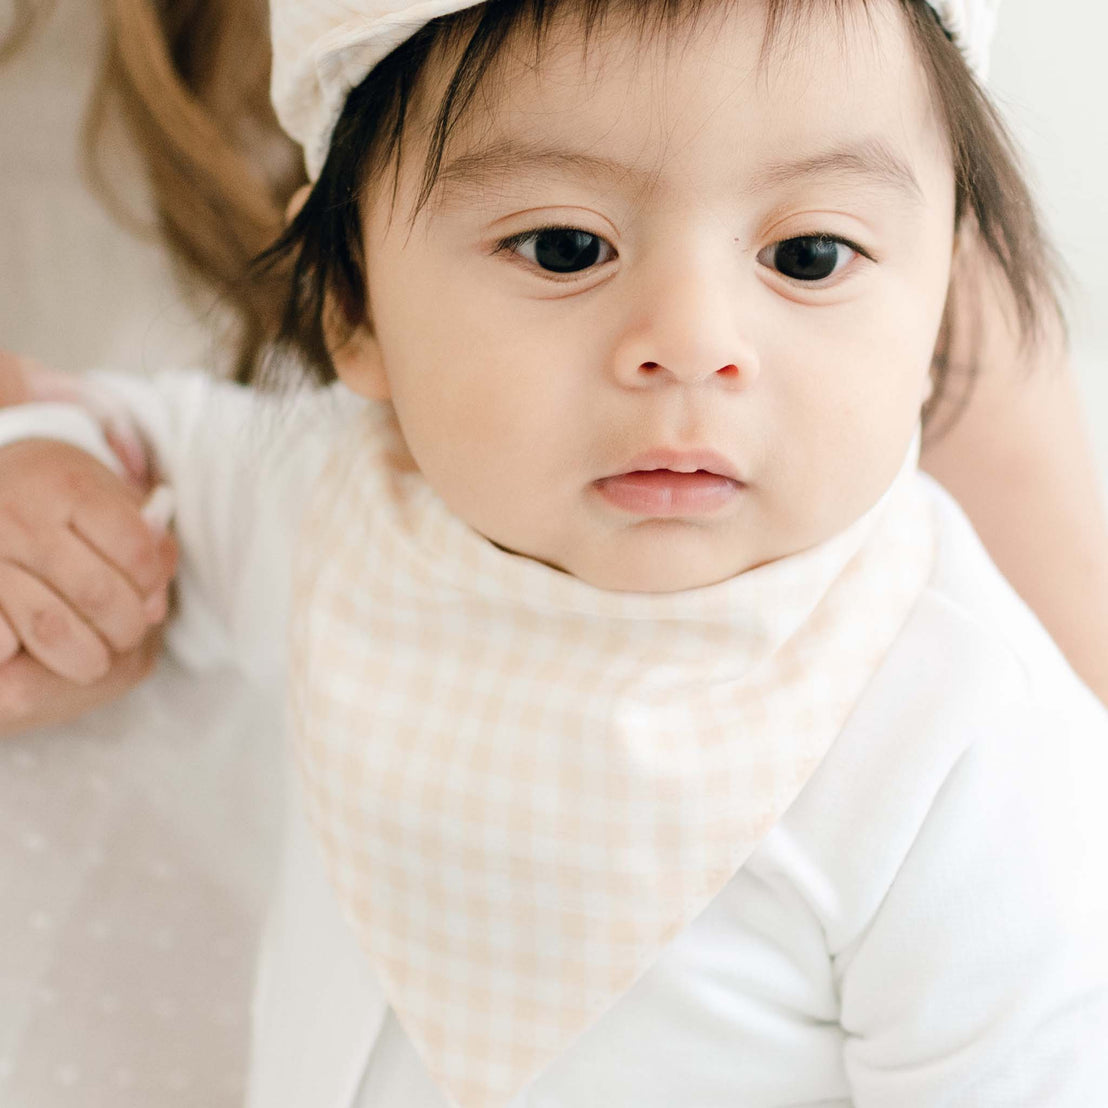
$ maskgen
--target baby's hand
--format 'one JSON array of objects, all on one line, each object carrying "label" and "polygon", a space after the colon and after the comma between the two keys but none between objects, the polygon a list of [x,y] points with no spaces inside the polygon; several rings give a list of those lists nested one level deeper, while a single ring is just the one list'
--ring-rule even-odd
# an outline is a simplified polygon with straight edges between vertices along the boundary
[{"label": "baby's hand", "polygon": [[155,533],[141,515],[145,491],[121,479],[84,451],[61,442],[31,439],[0,447],[0,734],[21,719],[24,727],[58,718],[50,703],[70,682],[82,687],[70,693],[75,706],[60,719],[121,693],[149,669],[150,632],[166,618],[169,586],[176,568],[177,546],[171,535]]}]

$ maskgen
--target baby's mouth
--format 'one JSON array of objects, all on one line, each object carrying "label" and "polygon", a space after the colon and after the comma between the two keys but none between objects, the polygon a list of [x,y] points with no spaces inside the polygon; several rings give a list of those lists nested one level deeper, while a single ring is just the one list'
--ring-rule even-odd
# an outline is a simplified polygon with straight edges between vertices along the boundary
[{"label": "baby's mouth", "polygon": [[708,514],[719,510],[731,502],[745,485],[737,479],[705,469],[699,469],[689,472],[664,468],[632,470],[597,480],[593,485],[608,503],[632,514],[656,518]]}]

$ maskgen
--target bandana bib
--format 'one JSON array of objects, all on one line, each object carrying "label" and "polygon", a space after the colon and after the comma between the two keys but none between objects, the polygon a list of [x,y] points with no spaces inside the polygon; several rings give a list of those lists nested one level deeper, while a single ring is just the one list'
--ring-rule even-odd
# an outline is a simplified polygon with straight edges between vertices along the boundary
[{"label": "bandana bib", "polygon": [[672,594],[610,593],[489,543],[452,514],[403,456],[387,407],[372,409],[331,457],[306,518],[296,569],[290,680],[296,755],[309,813],[332,885],[398,1019],[444,1094],[460,1108],[502,1108],[631,986],[669,942],[702,911],[781,817],[819,764],[902,626],[930,574],[934,553],[933,521],[916,471],[918,435],[898,477],[875,507],[847,530],[819,546],[705,588]]}]

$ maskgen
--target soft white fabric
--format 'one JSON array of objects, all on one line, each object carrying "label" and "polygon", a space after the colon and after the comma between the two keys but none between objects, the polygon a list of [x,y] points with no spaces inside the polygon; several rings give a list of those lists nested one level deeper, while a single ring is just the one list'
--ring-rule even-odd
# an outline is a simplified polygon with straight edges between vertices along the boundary
[{"label": "soft white fabric", "polygon": [[30,403],[7,410],[0,428],[0,448],[14,442],[36,437],[36,427],[49,426],[51,439],[65,442],[87,452],[115,473],[123,475],[124,469],[101,432],[99,425],[90,423],[84,412],[70,404],[58,403]]},{"label": "soft white fabric", "polygon": [[[279,119],[287,133],[303,147],[308,176],[315,181],[324,163],[333,131],[350,91],[359,85],[379,61],[431,20],[474,6],[476,0],[330,0],[270,0],[273,49],[272,98]],[[983,82],[1000,0],[927,0]]]},{"label": "soft white fabric", "polygon": [[[703,1108],[1040,1108],[1091,1108],[1108,1084],[1108,805],[1108,721],[1104,710],[1073,675],[1048,637],[995,570],[958,507],[930,479],[920,477],[939,517],[938,559],[930,583],[889,656],[808,785],[739,873],[626,994],[513,1102],[512,1108],[669,1108],[680,1102]],[[273,659],[269,680],[283,685],[279,653],[262,649],[281,628],[290,535],[331,442],[358,403],[329,395],[265,408],[260,426],[227,388],[177,377],[159,383],[111,382],[157,441],[160,458],[180,499],[179,525],[188,550],[188,597],[213,594],[227,644]],[[256,1004],[250,1108],[446,1108],[341,918],[294,796],[281,889],[268,923]],[[248,585],[259,574],[272,583],[263,593]]]},{"label": "soft white fabric", "polygon": [[989,62],[1001,0],[928,0],[929,4],[939,17],[942,24],[962,51],[971,68],[982,83],[987,79]]}]

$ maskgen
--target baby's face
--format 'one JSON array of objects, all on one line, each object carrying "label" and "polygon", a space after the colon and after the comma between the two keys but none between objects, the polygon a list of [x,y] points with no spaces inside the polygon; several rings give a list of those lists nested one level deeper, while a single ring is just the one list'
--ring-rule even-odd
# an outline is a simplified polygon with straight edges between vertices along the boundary
[{"label": "baby's face", "polygon": [[451,510],[492,542],[610,590],[670,591],[707,585],[818,543],[843,529],[875,503],[900,467],[916,426],[946,294],[953,242],[954,181],[943,133],[896,8],[889,2],[840,30],[837,18],[812,15],[799,50],[781,49],[758,71],[763,12],[753,3],[663,46],[611,25],[584,58],[571,23],[555,29],[536,69],[522,46],[448,145],[439,189],[412,226],[406,216],[418,192],[424,150],[408,141],[397,208],[390,213],[390,188],[366,205],[365,234],[370,323],[336,359],[343,378],[359,392],[391,399],[413,460]]}]

